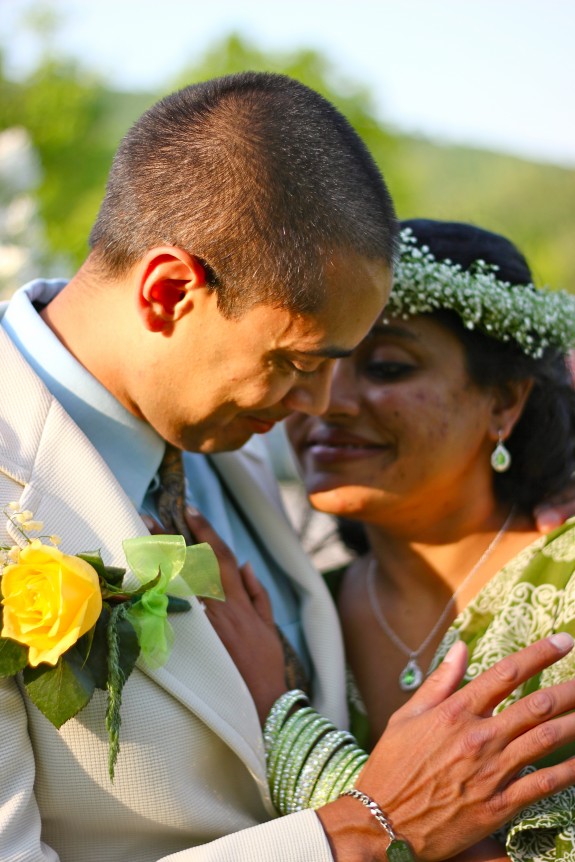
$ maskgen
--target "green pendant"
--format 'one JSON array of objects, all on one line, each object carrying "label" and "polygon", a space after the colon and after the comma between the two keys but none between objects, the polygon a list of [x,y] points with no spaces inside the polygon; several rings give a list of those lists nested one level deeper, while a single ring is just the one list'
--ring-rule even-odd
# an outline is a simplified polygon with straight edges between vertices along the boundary
[{"label": "green pendant", "polygon": [[412,691],[418,688],[422,684],[423,674],[415,658],[411,658],[399,676],[399,686],[404,691]]},{"label": "green pendant", "polygon": [[415,857],[409,844],[404,840],[396,838],[397,839],[392,840],[386,851],[389,862],[415,862]]}]

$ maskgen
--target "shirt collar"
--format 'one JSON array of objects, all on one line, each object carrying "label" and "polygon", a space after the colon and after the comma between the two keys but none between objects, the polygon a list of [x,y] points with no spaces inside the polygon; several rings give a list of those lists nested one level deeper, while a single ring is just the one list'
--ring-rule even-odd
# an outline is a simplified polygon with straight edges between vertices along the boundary
[{"label": "shirt collar", "polygon": [[49,390],[85,434],[106,462],[122,487],[136,507],[140,508],[149,485],[157,471],[164,453],[165,445],[161,437],[147,424],[133,415],[85,368],[74,358],[45,323],[34,307],[33,302],[48,304],[65,285],[66,281],[54,279],[32,281],[17,291],[11,299],[1,324],[31,366]]}]

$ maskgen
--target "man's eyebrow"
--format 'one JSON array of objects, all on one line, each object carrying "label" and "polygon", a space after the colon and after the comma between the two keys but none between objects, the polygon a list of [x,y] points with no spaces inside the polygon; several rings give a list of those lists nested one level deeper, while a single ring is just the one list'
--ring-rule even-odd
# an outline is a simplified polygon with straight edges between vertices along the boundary
[{"label": "man's eyebrow", "polygon": [[354,349],[347,349],[336,346],[328,346],[326,347],[314,350],[298,350],[297,353],[302,356],[309,357],[314,357],[330,359],[346,358],[352,355]]}]

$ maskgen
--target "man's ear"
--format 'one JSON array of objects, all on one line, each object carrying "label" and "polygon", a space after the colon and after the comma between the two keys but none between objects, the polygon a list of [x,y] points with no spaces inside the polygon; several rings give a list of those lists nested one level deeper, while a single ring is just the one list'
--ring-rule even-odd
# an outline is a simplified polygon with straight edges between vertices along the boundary
[{"label": "man's ear", "polygon": [[504,440],[509,437],[522,414],[533,385],[533,380],[529,378],[516,381],[512,381],[494,389],[489,435],[496,442],[500,437]]},{"label": "man's ear", "polygon": [[194,290],[206,287],[205,270],[197,258],[182,249],[172,246],[162,246],[150,250],[142,260],[136,274],[136,283],[138,311],[146,329],[152,332],[162,332],[169,336],[175,323],[192,309],[194,304]]}]

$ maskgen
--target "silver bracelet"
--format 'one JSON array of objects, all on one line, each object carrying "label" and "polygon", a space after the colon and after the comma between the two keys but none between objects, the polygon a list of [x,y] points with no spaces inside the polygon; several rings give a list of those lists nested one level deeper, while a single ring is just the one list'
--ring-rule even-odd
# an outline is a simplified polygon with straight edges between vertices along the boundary
[{"label": "silver bracelet", "polygon": [[339,796],[349,796],[356,799],[364,805],[386,832],[390,840],[386,852],[389,862],[415,862],[415,857],[411,848],[407,841],[397,837],[389,821],[377,803],[370,797],[366,794],[354,788],[342,792]]}]

